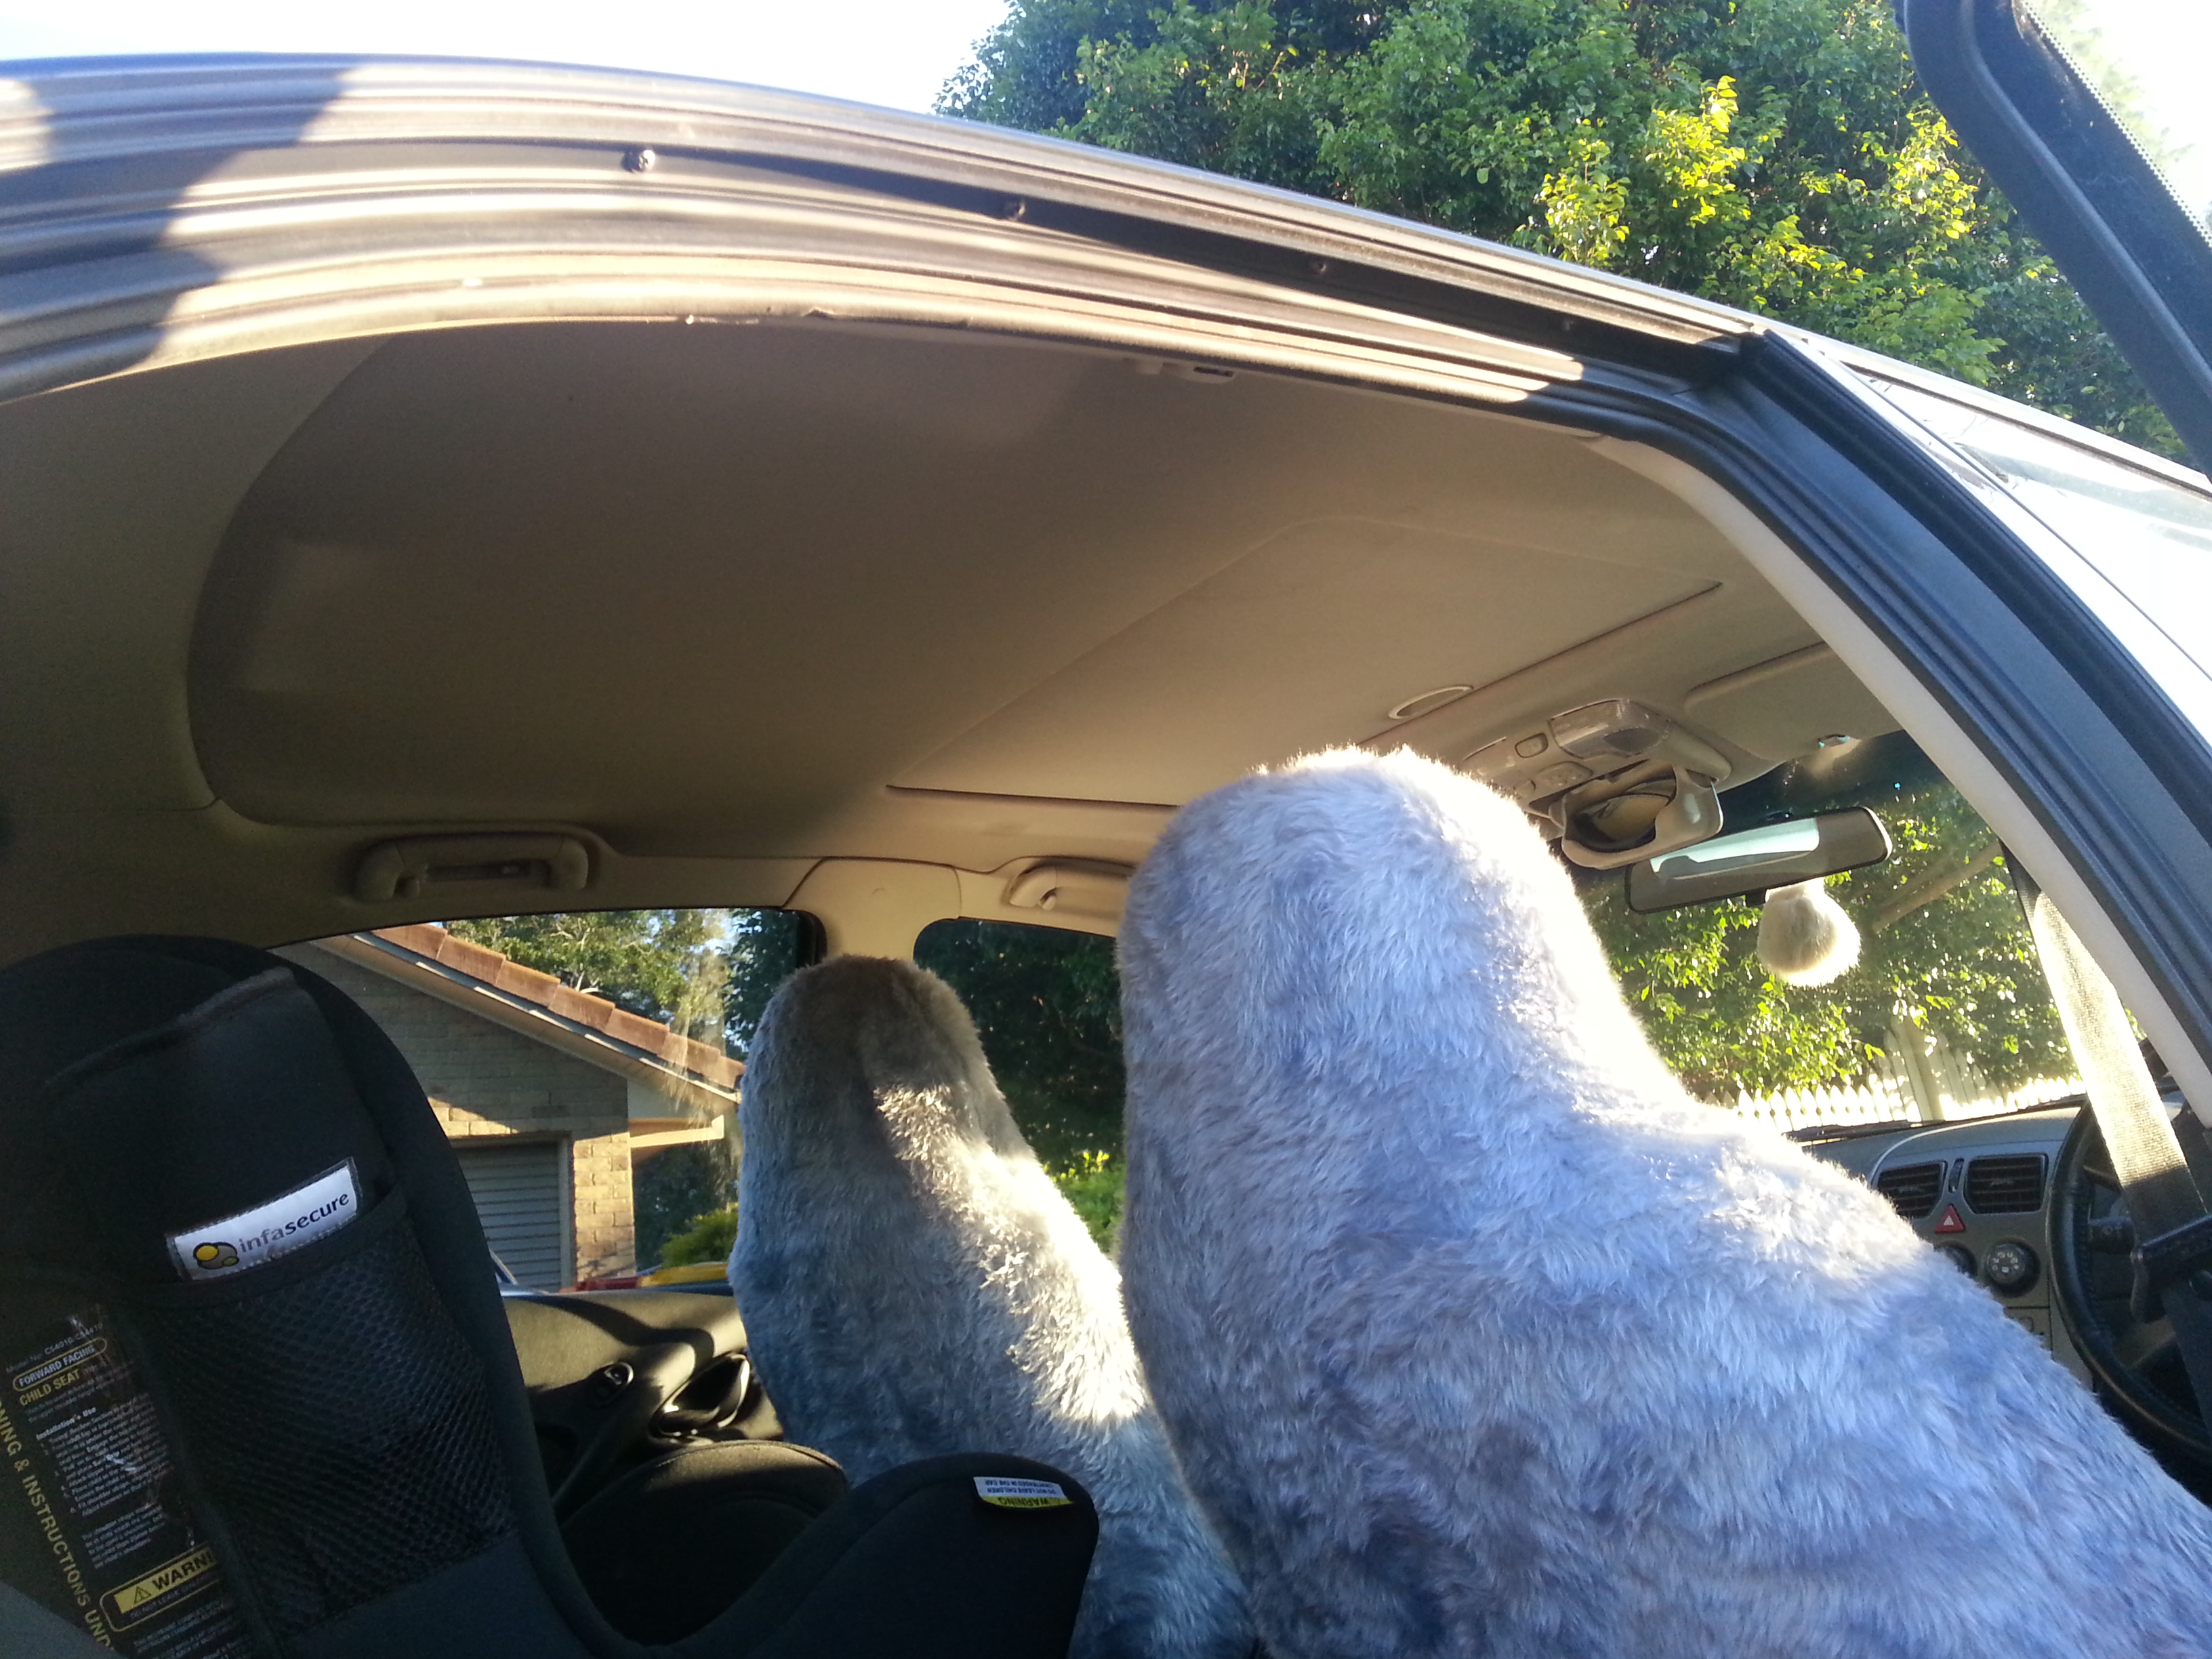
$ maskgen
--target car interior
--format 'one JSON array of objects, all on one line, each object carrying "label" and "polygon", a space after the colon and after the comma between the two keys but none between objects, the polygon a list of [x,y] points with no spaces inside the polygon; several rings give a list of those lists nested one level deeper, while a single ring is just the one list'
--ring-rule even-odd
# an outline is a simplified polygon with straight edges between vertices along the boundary
[{"label": "car interior", "polygon": [[[193,1179],[228,1194],[246,1147],[289,1181],[355,1169],[361,1237],[301,1247],[282,1317],[349,1338],[313,1361],[356,1377],[365,1416],[396,1353],[493,1378],[491,1417],[447,1424],[420,1448],[424,1536],[356,1547],[385,1564],[349,1585],[283,1553],[315,1492],[230,1489],[226,1559],[289,1559],[290,1602],[262,1590],[239,1629],[313,1656],[409,1650],[434,1622],[505,1597],[538,1622],[472,1630],[471,1652],[568,1652],[580,1596],[626,1638],[697,1654],[811,1652],[887,1606],[952,1605],[958,1558],[1035,1590],[1024,1617],[1064,1631],[1090,1549],[1079,1486],[1061,1515],[950,1506],[962,1481],[1063,1478],[1004,1456],[848,1488],[833,1462],[783,1440],[727,1295],[653,1290],[496,1296],[460,1180],[396,1050],[337,992],[264,952],[296,942],[452,918],[656,906],[780,907],[811,917],[814,953],[910,956],[923,928],[951,917],[1113,933],[1129,873],[1178,806],[1252,769],[1330,745],[1410,746],[1550,809],[1564,855],[1587,878],[1714,834],[1741,788],[1834,746],[1896,733],[1919,704],[1858,677],[1767,572],[1757,521],[1650,450],[1492,406],[1100,346],[815,318],[750,323],[539,322],[354,337],[149,369],[0,405],[0,692],[14,713],[0,738],[0,997],[9,1074],[97,1095],[100,1068],[66,1070],[124,1034],[221,1005],[182,1041],[131,1062],[187,1068],[224,1152]],[[2116,1187],[2066,1103],[2016,1117],[1818,1137],[2088,1381],[2184,1471],[2203,1439],[2166,1335],[2127,1315]],[[53,1294],[9,1305],[8,1360],[74,1353],[37,1335],[75,1304],[72,1254],[143,1253],[198,1214],[128,1222],[115,1200],[201,1156],[129,1121],[64,1135],[48,1094],[11,1085],[6,1131],[83,1205],[63,1217],[24,1185],[10,1248],[44,1263]],[[179,1458],[218,1493],[245,1464],[207,1393],[213,1336],[153,1295],[118,1315],[148,1332],[149,1388],[197,1401]],[[344,1618],[520,1508],[529,1518],[501,1572],[362,1625]],[[399,1255],[422,1306],[386,1308],[395,1335],[315,1316],[314,1272],[357,1273],[364,1241]],[[328,1086],[313,1109],[259,1098],[256,1042],[311,1047]],[[2084,1352],[2052,1300],[2071,1273],[2111,1327]],[[932,1627],[945,1652],[1045,1651],[946,1615]],[[318,1431],[259,1393],[271,1445]],[[167,1286],[264,1317],[219,1282]],[[476,1458],[476,1510],[441,1498]]]},{"label": "car interior", "polygon": [[13,951],[123,930],[222,933],[272,942],[532,903],[548,867],[496,881],[458,843],[416,893],[363,900],[360,879],[376,848],[416,836],[556,835],[583,848],[581,885],[543,896],[544,908],[696,902],[790,905],[821,918],[830,950],[904,951],[919,923],[954,914],[1041,921],[1027,866],[1057,860],[1127,869],[1176,805],[1256,764],[1334,743],[1400,743],[1454,762],[1563,711],[1626,697],[1689,721],[1737,776],[1895,722],[1706,516],[1625,462],[1618,444],[1479,409],[1293,379],[930,330],[585,324],[450,330],[222,359],[29,398],[6,407],[9,534],[26,583],[5,668],[16,708],[5,902]]}]

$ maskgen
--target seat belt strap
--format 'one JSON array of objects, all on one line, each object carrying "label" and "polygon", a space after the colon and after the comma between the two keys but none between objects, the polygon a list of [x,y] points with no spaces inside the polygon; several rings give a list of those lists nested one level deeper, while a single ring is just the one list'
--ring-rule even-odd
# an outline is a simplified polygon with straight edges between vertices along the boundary
[{"label": "seat belt strap", "polygon": [[2116,990],[2049,897],[2008,858],[2053,1000],[2123,1193],[2136,1236],[2134,1312],[2140,1320],[2169,1319],[2203,1419],[2212,1421],[2212,1215],[2191,1172]]}]

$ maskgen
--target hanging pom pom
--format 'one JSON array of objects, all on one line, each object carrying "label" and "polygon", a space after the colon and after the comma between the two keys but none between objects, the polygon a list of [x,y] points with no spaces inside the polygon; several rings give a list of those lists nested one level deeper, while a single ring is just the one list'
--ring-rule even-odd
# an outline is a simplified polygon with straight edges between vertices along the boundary
[{"label": "hanging pom pom", "polygon": [[1860,933],[1847,914],[1826,893],[1824,878],[1768,890],[1759,927],[1757,955],[1771,976],[1790,985],[1819,986],[1832,981],[1856,964],[1861,945]]}]

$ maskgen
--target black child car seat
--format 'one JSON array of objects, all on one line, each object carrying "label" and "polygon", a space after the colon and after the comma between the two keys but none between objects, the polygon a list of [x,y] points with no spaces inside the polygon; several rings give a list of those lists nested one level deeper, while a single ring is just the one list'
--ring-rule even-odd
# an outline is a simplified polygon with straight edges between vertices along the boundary
[{"label": "black child car seat", "polygon": [[[1097,1534],[1091,1500],[1069,1477],[1023,1459],[977,1454],[908,1466],[863,1485],[811,1524],[734,1602],[681,1641],[647,1648],[618,1635],[592,1605],[557,1532],[520,1378],[469,1192],[407,1063],[368,1016],[313,973],[259,951],[213,940],[141,938],[63,948],[0,975],[0,1615],[11,1656],[43,1629],[62,1652],[66,1626],[143,1659],[792,1659],[817,1655],[1045,1659],[1064,1655]],[[694,1547],[684,1571],[712,1572]]]}]

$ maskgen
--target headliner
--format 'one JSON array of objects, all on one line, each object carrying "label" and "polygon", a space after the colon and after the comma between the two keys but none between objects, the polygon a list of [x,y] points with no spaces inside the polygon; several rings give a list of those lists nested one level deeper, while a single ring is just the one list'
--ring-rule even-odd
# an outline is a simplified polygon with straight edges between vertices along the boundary
[{"label": "headliner", "polygon": [[[1815,636],[1698,514],[1570,429],[1445,402],[1086,349],[819,320],[731,326],[585,322],[448,330],[217,360],[45,395],[3,410],[15,546],[41,556],[48,592],[8,690],[30,735],[15,744],[18,836],[45,846],[44,883],[103,853],[106,890],[48,900],[26,887],[18,914],[73,903],[35,931],[188,924],[219,901],[237,932],[272,939],[361,926],[344,876],[365,845],[398,832],[555,826],[583,834],[617,876],[594,902],[775,902],[820,857],[914,859],[984,872],[1041,855],[1133,861],[1172,806],[1248,768],[1328,743],[1407,741],[1448,761],[1549,712],[1622,695],[1692,718],[1748,773],[1874,706],[1822,652],[1737,682],[1729,678],[1815,646]],[[1400,726],[1393,707],[1449,684],[1474,694]],[[66,487],[97,459],[112,482],[94,502]]]}]

